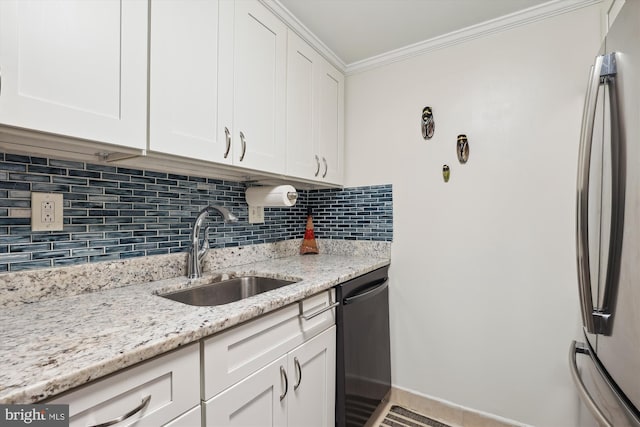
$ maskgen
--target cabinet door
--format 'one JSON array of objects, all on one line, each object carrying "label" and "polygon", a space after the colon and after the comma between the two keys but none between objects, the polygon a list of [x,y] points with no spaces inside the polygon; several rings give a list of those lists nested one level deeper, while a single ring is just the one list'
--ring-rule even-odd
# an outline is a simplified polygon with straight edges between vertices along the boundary
[{"label": "cabinet door", "polygon": [[[287,425],[286,396],[293,386],[281,369],[286,371],[287,357],[283,356],[205,403],[205,412],[206,426],[217,427],[221,426],[238,427],[258,426],[265,427]],[[281,395],[285,395],[283,399],[279,399]]]},{"label": "cabinet door", "polygon": [[286,167],[288,175],[325,182],[340,184],[343,178],[343,152],[344,76],[300,38],[289,30],[287,62],[287,101],[286,112],[287,116]]},{"label": "cabinet door", "polygon": [[344,133],[344,76],[327,62],[323,60],[320,64],[321,68],[318,81],[319,87],[318,91],[319,97],[318,116],[317,150],[320,154],[322,163],[321,167],[320,178],[324,181],[340,184],[343,179]]},{"label": "cabinet door", "polygon": [[0,123],[8,125],[142,149],[146,148],[147,34],[148,10],[147,3],[143,1],[83,0],[50,0],[45,2],[32,0],[2,0],[0,4],[0,67],[2,74],[2,85],[0,97]]},{"label": "cabinet door", "polygon": [[218,129],[218,0],[152,0],[151,6],[150,79],[150,129],[149,148],[155,151],[205,160],[227,163],[231,162],[230,134],[226,137],[224,128]]},{"label": "cabinet door", "polygon": [[320,174],[320,158],[314,147],[317,124],[317,91],[319,87],[317,80],[319,55],[295,33],[289,30],[288,39],[287,70],[287,80],[286,125],[287,129],[286,140],[286,170],[288,175],[316,180]]},{"label": "cabinet door", "polygon": [[[234,2],[233,57],[233,118],[234,164],[264,171],[282,173],[285,169],[285,112],[286,44],[287,30],[285,25],[256,0],[244,0]],[[224,61],[226,66],[232,61]],[[224,53],[230,52],[227,46]]]},{"label": "cabinet door", "polygon": [[288,408],[288,420],[289,426],[326,427],[335,425],[335,374],[336,352],[336,330],[335,326],[308,341],[288,354],[288,367],[290,387],[287,404]]}]

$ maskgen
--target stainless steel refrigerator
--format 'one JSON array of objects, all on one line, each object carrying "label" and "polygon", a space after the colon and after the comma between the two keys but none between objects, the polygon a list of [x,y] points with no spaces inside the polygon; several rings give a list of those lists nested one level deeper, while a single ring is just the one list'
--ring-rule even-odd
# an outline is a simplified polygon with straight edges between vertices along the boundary
[{"label": "stainless steel refrigerator", "polygon": [[584,342],[572,342],[569,357],[571,372],[583,403],[602,426],[640,426],[640,0],[627,0],[609,31],[605,41],[592,66],[584,106],[579,158],[577,188],[577,257],[579,292],[584,330]]}]

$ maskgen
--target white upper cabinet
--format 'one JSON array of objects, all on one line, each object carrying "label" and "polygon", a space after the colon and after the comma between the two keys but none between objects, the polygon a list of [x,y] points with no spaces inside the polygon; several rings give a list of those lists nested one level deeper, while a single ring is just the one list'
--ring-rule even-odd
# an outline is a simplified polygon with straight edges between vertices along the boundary
[{"label": "white upper cabinet", "polygon": [[147,77],[147,36],[148,8],[146,1],[82,0],[50,0],[46,1],[16,0],[1,0],[0,5],[0,70],[1,74],[0,117],[1,124],[142,149],[146,149]]},{"label": "white upper cabinet", "polygon": [[284,147],[286,40],[286,26],[257,1],[179,0],[151,0],[150,129],[149,148],[154,151],[245,167],[261,171],[284,173]]},{"label": "white upper cabinet", "polygon": [[233,164],[266,172],[282,173],[285,169],[285,127],[286,61],[287,27],[280,20],[256,0],[242,0],[234,2],[224,1],[220,3],[220,79],[222,87],[220,93],[220,125],[228,128],[232,134],[233,152]]},{"label": "white upper cabinet", "polygon": [[316,149],[322,161],[320,176],[322,180],[333,183],[341,183],[343,179],[344,137],[344,76],[326,61],[321,61],[318,82],[319,86],[318,119],[318,129],[316,143]]},{"label": "white upper cabinet", "polygon": [[230,129],[219,125],[218,102],[218,21],[218,0],[151,0],[151,19],[150,66],[149,149],[154,151],[222,163],[232,163]]},{"label": "white upper cabinet", "polygon": [[320,159],[317,155],[314,145],[314,138],[317,127],[317,77],[319,56],[314,49],[289,30],[288,41],[287,70],[287,103],[286,113],[287,117],[286,136],[286,169],[288,174],[310,179],[317,179],[320,175]]},{"label": "white upper cabinet", "polygon": [[[180,164],[214,170],[216,163],[235,167],[219,169],[242,177],[266,173],[328,184],[341,184],[343,179],[343,136],[344,76],[331,65],[258,0],[0,0],[0,123],[7,132],[14,127],[112,145],[117,153],[119,146],[127,154],[148,154],[137,159],[145,166],[173,167],[171,156],[183,157]],[[79,157],[112,150],[101,145],[78,140],[66,147],[44,137],[29,148]],[[21,146],[22,141],[2,140],[12,146]]]},{"label": "white upper cabinet", "polygon": [[319,181],[340,184],[343,178],[343,139],[344,77],[312,48],[293,32],[289,30],[287,65],[287,174],[294,176]]}]

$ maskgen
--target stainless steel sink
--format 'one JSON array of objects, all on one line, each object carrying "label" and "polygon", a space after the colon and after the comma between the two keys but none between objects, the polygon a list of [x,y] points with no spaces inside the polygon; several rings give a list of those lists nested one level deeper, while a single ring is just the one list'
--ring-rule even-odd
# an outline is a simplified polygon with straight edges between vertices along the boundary
[{"label": "stainless steel sink", "polygon": [[159,295],[159,296],[190,305],[201,306],[213,306],[225,304],[233,302],[265,292],[279,288],[297,282],[286,280],[253,276],[245,276],[203,285],[187,289]]}]

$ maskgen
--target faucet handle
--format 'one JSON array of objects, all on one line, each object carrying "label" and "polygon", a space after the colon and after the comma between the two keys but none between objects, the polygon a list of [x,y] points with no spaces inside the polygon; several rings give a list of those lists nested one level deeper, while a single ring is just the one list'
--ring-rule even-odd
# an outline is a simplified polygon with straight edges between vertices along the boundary
[{"label": "faucet handle", "polygon": [[210,247],[209,240],[209,236],[210,226],[207,226],[204,231],[203,243],[202,244],[201,248],[198,252],[198,259],[201,260],[206,254],[209,251]]}]

